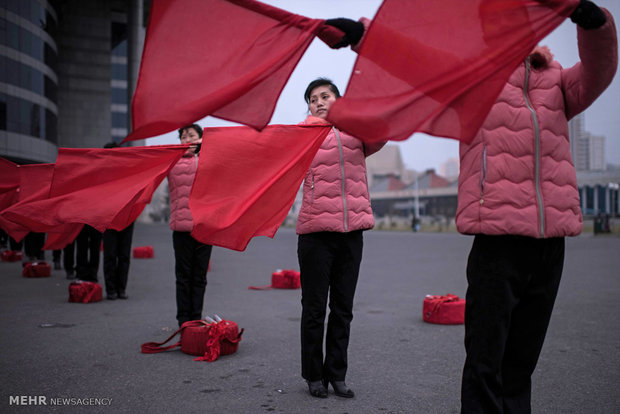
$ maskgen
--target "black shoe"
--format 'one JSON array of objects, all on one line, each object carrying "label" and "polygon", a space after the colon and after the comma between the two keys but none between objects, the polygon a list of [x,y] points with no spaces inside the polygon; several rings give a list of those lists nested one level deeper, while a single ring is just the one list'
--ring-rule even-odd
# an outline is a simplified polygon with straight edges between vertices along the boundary
[{"label": "black shoe", "polygon": [[124,299],[122,300],[128,299],[128,295],[124,292],[120,292],[119,294],[118,292],[118,298],[120,299]]},{"label": "black shoe", "polygon": [[323,382],[323,381],[318,380],[320,381],[307,381],[310,395],[314,397],[321,398],[327,398],[328,394],[327,388],[326,387]]},{"label": "black shoe", "polygon": [[120,297],[119,296],[117,293],[108,293],[107,295],[107,299],[110,300],[115,300]]},{"label": "black shoe", "polygon": [[332,386],[336,395],[341,397],[348,398],[352,398],[356,395],[355,394],[351,389],[347,387],[344,381],[329,381]]},{"label": "black shoe", "polygon": [[75,274],[73,270],[66,270],[66,278],[69,280],[77,279],[76,278]]}]

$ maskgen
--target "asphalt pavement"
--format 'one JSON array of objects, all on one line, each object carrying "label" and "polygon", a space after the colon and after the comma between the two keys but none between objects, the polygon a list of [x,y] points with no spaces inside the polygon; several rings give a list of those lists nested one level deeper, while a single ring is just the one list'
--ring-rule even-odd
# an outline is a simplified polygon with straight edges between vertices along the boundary
[{"label": "asphalt pavement", "polygon": [[[133,246],[153,245],[154,259],[132,259],[127,292],[130,299],[84,304],[68,303],[68,283],[63,270],[53,272],[50,278],[28,279],[21,276],[21,263],[0,263],[0,412],[5,413],[332,413],[459,413],[460,375],[464,361],[463,326],[432,325],[422,321],[422,305],[425,294],[454,294],[465,297],[465,265],[472,238],[452,233],[366,232],[363,258],[352,323],[347,384],[357,393],[354,399],[342,399],[331,392],[328,399],[311,398],[300,375],[300,290],[248,290],[249,286],[268,285],[274,269],[298,269],[295,229],[281,228],[274,239],[255,238],[243,253],[214,247],[205,300],[205,313],[235,321],[245,330],[237,353],[210,362],[198,362],[178,349],[159,354],[141,354],[141,343],[164,340],[176,329],[174,267],[171,233],[166,224],[136,224]],[[620,413],[620,236],[586,234],[567,240],[565,271],[543,351],[533,378],[533,413]],[[101,265],[98,280],[104,283]]]}]

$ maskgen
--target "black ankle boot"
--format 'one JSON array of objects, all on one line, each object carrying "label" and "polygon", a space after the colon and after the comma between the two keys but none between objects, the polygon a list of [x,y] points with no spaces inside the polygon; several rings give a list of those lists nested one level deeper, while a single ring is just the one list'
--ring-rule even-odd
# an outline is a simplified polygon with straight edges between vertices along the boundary
[{"label": "black ankle boot", "polygon": [[328,394],[327,388],[326,387],[323,382],[323,381],[318,380],[320,381],[307,381],[309,390],[309,392],[313,397],[322,398],[327,398]]},{"label": "black ankle boot", "polygon": [[332,386],[336,395],[341,397],[348,398],[352,398],[356,395],[355,394],[351,389],[347,387],[344,381],[329,381]]}]

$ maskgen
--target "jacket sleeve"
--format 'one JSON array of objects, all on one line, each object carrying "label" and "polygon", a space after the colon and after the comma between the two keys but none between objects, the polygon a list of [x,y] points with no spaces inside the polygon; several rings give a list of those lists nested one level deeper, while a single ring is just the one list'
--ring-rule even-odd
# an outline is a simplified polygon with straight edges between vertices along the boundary
[{"label": "jacket sleeve", "polygon": [[562,74],[562,88],[564,92],[567,119],[570,119],[583,111],[595,101],[611,83],[616,72],[618,61],[618,45],[616,29],[613,17],[608,10],[604,9],[607,19],[606,23],[598,29],[588,30],[577,27],[580,62],[569,68],[564,70]]}]

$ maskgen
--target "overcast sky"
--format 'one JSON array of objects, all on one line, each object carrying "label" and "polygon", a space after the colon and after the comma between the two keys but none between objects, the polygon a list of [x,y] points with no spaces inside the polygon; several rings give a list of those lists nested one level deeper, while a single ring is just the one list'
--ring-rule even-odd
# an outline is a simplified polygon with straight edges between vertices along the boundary
[{"label": "overcast sky", "polygon": [[[318,77],[332,78],[343,94],[345,89],[357,55],[349,49],[332,50],[319,40],[315,39],[298,65],[281,95],[271,122],[273,124],[297,124],[307,116],[307,108],[302,96],[308,83]],[[620,76],[616,75],[612,84],[585,113],[585,129],[592,134],[606,136],[606,158],[608,163],[620,164]],[[261,0],[264,2],[295,13],[314,18],[326,18],[345,17],[357,20],[361,17],[373,18],[382,0]],[[455,140],[428,136],[424,134],[416,134],[407,140],[399,143],[404,161],[408,168],[420,171],[430,168],[438,169],[441,163],[450,157],[458,157],[458,144]],[[539,44],[548,45],[556,59],[566,68],[578,62],[578,54],[575,25],[568,19]],[[620,0],[598,0],[595,4],[609,9],[616,19],[620,22]],[[148,144],[178,143],[177,133],[171,133],[154,139],[147,140]],[[210,117],[198,122],[202,127],[230,125],[234,124]]]}]

